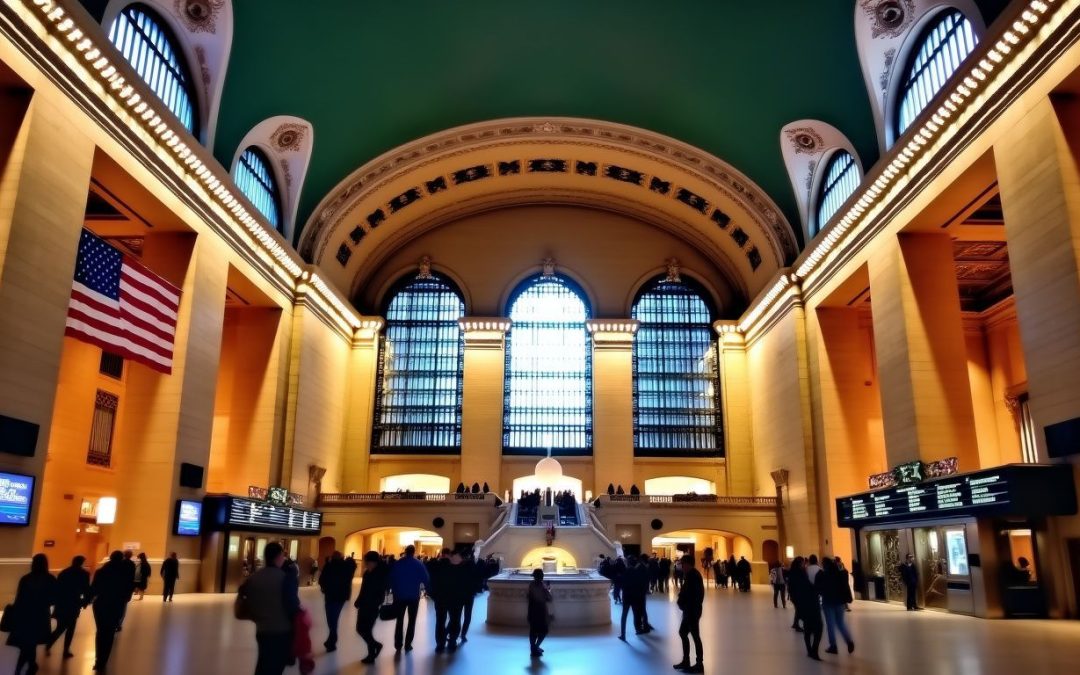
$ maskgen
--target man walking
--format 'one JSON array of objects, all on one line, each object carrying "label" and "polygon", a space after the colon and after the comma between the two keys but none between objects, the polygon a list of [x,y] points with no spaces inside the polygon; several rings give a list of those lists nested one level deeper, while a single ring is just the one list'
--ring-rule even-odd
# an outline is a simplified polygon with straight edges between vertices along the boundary
[{"label": "man walking", "polygon": [[[431,579],[424,565],[415,558],[415,547],[411,544],[405,548],[405,556],[394,563],[390,573],[390,584],[393,595],[396,618],[395,631],[395,650],[401,651],[403,647],[407,651],[411,651],[415,630],[415,623],[419,604],[421,585],[430,590]],[[408,626],[403,639],[403,625],[406,612],[408,613]]]},{"label": "man walking", "polygon": [[328,652],[335,652],[338,639],[338,625],[341,612],[351,596],[352,580],[355,569],[355,563],[345,560],[340,551],[334,551],[329,561],[325,566],[318,582],[324,597],[326,619],[330,634],[324,644]]},{"label": "man walking", "polygon": [[124,611],[133,591],[133,574],[122,553],[114,550],[107,562],[97,570],[93,578],[88,599],[93,601],[93,611],[96,627],[96,657],[94,667],[94,671],[105,672],[113,645]]},{"label": "man walking", "polygon": [[360,590],[355,605],[357,612],[356,631],[367,645],[368,655],[360,661],[365,664],[372,664],[383,648],[382,644],[374,639],[373,629],[378,618],[379,610],[384,601],[389,584],[389,570],[377,552],[370,551],[364,554],[364,571]]},{"label": "man walking", "polygon": [[300,608],[298,592],[299,579],[296,574],[287,573],[283,568],[286,559],[283,547],[275,541],[266,545],[264,552],[265,565],[243,583],[238,593],[236,610],[238,618],[245,618],[255,622],[258,657],[255,675],[281,675],[290,659],[293,640],[293,619]]},{"label": "man walking", "polygon": [[919,576],[917,568],[915,564],[913,554],[906,554],[905,562],[900,565],[899,568],[901,579],[906,588],[906,609],[909,611],[915,611],[919,609],[917,605],[917,592]]},{"label": "man walking", "polygon": [[454,652],[457,648],[457,641],[462,631],[462,622],[464,607],[468,597],[475,593],[475,578],[470,565],[465,564],[461,552],[455,549],[450,555],[448,564],[443,570],[443,589],[439,592],[448,614],[446,641],[447,651]]},{"label": "man walking", "polygon": [[82,567],[86,559],[82,556],[74,556],[71,566],[60,572],[57,578],[54,614],[57,621],[57,625],[47,644],[47,654],[62,634],[64,635],[64,649],[63,655],[65,659],[74,657],[70,650],[77,622],[82,609],[90,602],[90,574]]},{"label": "man walking", "polygon": [[163,602],[172,602],[176,583],[180,579],[179,570],[179,564],[176,552],[172,552],[169,557],[163,561],[160,571],[160,575],[163,580]]},{"label": "man walking", "polygon": [[[703,648],[699,626],[702,613],[705,590],[702,576],[695,568],[694,558],[690,555],[684,555],[680,562],[683,574],[683,583],[677,598],[677,603],[683,614],[679,630],[683,654],[683,659],[672,667],[686,673],[704,673],[703,660]],[[694,638],[696,654],[696,663],[692,666],[689,659],[689,636]]]}]

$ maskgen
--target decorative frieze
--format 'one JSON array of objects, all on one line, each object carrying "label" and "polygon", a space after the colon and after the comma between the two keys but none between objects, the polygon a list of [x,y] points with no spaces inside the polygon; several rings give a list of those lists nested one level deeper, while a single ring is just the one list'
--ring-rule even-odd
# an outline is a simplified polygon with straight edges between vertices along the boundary
[{"label": "decorative frieze", "polygon": [[465,346],[466,350],[489,349],[503,349],[505,345],[505,336],[511,327],[511,320],[503,317],[463,317],[457,321],[464,335]]}]

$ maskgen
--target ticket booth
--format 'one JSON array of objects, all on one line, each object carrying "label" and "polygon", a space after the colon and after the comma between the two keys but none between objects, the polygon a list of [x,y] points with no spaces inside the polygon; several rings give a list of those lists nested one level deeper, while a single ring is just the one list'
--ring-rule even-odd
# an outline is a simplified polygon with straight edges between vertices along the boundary
[{"label": "ticket booth", "polygon": [[208,588],[218,592],[235,592],[246,577],[258,570],[263,564],[262,556],[264,547],[271,542],[279,542],[289,557],[300,566],[302,584],[308,574],[308,564],[321,533],[322,513],[290,505],[230,495],[206,495],[203,504],[203,517],[202,588]]},{"label": "ticket booth", "polygon": [[906,592],[898,568],[910,553],[918,571],[917,595],[920,608],[988,617],[1035,617],[1047,615],[1046,593],[1042,581],[1050,571],[1041,564],[1039,542],[1045,540],[1046,517],[1076,514],[1077,504],[1071,465],[1021,464],[964,474],[958,474],[844,497],[837,500],[838,524],[852,529],[853,548],[864,583],[861,590],[862,599],[903,604]]}]

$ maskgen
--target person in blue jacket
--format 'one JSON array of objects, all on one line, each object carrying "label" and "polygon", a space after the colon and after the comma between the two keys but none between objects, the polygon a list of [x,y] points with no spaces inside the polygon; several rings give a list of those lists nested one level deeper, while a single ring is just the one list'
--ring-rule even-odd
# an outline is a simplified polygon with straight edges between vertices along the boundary
[{"label": "person in blue jacket", "polygon": [[[426,568],[415,556],[415,547],[410,545],[405,548],[405,555],[392,566],[390,574],[390,585],[393,596],[396,619],[394,640],[396,651],[411,651],[414,637],[416,617],[421,595],[421,587],[430,588],[431,582]],[[408,615],[408,626],[403,638],[403,625],[406,611]]]}]

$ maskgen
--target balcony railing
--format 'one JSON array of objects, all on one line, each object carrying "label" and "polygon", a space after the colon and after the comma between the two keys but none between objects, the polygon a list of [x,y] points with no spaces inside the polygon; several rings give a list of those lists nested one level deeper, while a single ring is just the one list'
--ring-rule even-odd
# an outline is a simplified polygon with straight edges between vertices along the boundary
[{"label": "balcony railing", "polygon": [[610,495],[604,494],[599,497],[601,505],[606,502],[615,505],[622,505],[635,506],[639,505],[660,506],[712,506],[758,508],[777,508],[777,497],[755,497],[727,496],[692,494],[668,495],[638,495],[618,494]]},{"label": "balcony railing", "polygon": [[320,506],[332,506],[367,505],[413,503],[429,503],[469,505],[481,505],[486,502],[494,504],[498,498],[494,493],[442,493],[420,492],[396,492],[358,493],[327,493],[321,494],[318,501]]}]

